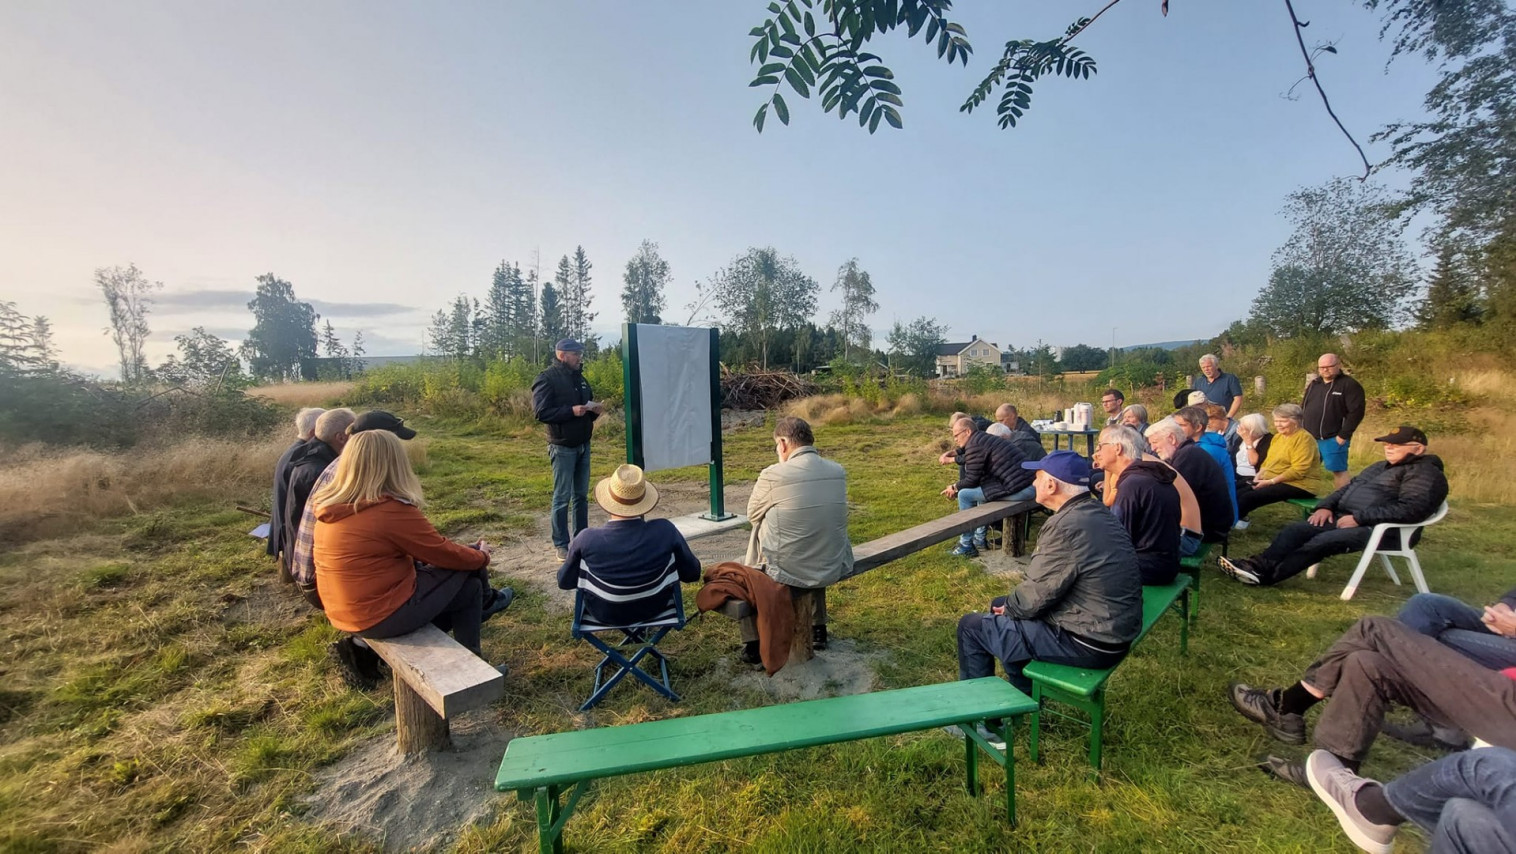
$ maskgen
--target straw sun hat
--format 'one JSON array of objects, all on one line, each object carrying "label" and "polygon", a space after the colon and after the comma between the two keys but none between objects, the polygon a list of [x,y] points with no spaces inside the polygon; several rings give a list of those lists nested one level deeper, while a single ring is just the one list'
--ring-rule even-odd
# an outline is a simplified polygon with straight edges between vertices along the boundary
[{"label": "straw sun hat", "polygon": [[655,507],[659,500],[659,494],[656,488],[645,480],[643,470],[636,465],[624,464],[619,466],[612,475],[598,482],[595,489],[596,502],[607,512],[615,516],[632,517],[644,515]]}]

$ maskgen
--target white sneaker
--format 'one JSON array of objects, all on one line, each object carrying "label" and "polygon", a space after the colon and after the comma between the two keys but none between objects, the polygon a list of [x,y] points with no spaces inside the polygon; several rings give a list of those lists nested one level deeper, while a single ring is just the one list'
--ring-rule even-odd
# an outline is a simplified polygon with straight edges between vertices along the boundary
[{"label": "white sneaker", "polygon": [[[976,731],[992,747],[1002,752],[1006,751],[1006,742],[1001,736],[990,730],[980,721],[976,726]],[[944,731],[960,739],[966,738],[964,734],[958,725],[943,726]]]},{"label": "white sneaker", "polygon": [[1355,800],[1356,792],[1372,781],[1357,775],[1343,765],[1337,757],[1325,750],[1316,750],[1311,753],[1305,764],[1307,777],[1314,792],[1333,812],[1352,842],[1363,850],[1372,854],[1391,854],[1394,837],[1399,825],[1382,825],[1371,822],[1358,810]]},{"label": "white sneaker", "polygon": [[1232,530],[1243,531],[1249,529],[1249,522],[1246,520],[1240,519],[1235,522]]}]

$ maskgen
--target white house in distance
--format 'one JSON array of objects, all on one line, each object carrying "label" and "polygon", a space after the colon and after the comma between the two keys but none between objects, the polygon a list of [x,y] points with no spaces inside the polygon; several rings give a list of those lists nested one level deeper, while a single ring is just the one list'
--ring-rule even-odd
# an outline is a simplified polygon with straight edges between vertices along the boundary
[{"label": "white house in distance", "polygon": [[996,344],[973,335],[970,341],[959,343],[945,343],[938,346],[936,362],[936,376],[947,378],[963,376],[971,365],[976,364],[1002,369],[1002,352]]}]

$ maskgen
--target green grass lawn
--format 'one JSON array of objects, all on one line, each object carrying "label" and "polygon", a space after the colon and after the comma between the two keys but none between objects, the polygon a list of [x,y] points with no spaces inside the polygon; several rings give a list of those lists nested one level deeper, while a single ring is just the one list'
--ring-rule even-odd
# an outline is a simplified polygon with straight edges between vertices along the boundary
[{"label": "green grass lawn", "polygon": [[[275,580],[273,567],[233,504],[267,501],[251,489],[217,502],[98,522],[66,539],[33,541],[0,556],[0,851],[366,850],[366,843],[313,828],[300,817],[315,771],[370,739],[393,739],[389,692],[349,690],[338,680],[324,656],[334,630]],[[1329,561],[1316,581],[1300,577],[1274,589],[1244,588],[1207,569],[1201,615],[1186,658],[1178,653],[1177,621],[1163,620],[1110,682],[1104,780],[1096,783],[1087,772],[1083,727],[1053,718],[1040,767],[1026,760],[1024,726],[1017,740],[1019,827],[1005,827],[996,775],[983,772],[987,791],[976,799],[963,792],[961,743],[937,731],[604,781],[594,787],[566,828],[567,846],[578,851],[911,851],[1094,850],[1231,851],[1354,850],[1312,794],[1272,781],[1251,766],[1266,751],[1304,751],[1276,744],[1233,712],[1223,696],[1227,682],[1288,683],[1356,616],[1393,613],[1409,593],[1373,569],[1351,603],[1337,598],[1353,560]],[[513,666],[505,697],[489,711],[497,726],[521,735],[725,710],[769,702],[760,692],[733,689],[735,630],[724,620],[699,620],[665,642],[683,703],[672,705],[637,685],[621,686],[590,714],[573,712],[588,689],[591,650],[568,639],[568,616],[517,577],[518,603],[486,627],[484,643]],[[876,681],[887,689],[954,679],[953,627],[961,613],[981,608],[1007,584],[936,547],[841,584],[829,599],[833,635],[879,655]],[[425,421],[427,511],[446,533],[499,539],[528,532],[547,505],[549,475],[543,443],[535,430],[493,430]],[[925,417],[817,428],[819,447],[849,470],[853,540],[858,543],[939,516],[950,507],[937,493],[951,474],[935,462],[944,419]],[[1453,495],[1453,511],[1419,549],[1432,588],[1478,603],[1492,601],[1516,579],[1516,529],[1506,508],[1463,504]],[[534,850],[537,834],[530,806],[502,793],[494,822],[463,833],[460,851]],[[755,427],[726,436],[728,483],[749,481],[773,459],[770,433]],[[1283,505],[1259,511],[1231,551],[1250,555],[1298,511]],[[1429,757],[1401,744],[1380,742],[1364,771],[1387,779]],[[598,441],[594,477],[608,473],[621,449],[620,431],[611,424]],[[654,475],[703,483],[703,469]],[[1401,849],[1421,847],[1409,831]]]}]

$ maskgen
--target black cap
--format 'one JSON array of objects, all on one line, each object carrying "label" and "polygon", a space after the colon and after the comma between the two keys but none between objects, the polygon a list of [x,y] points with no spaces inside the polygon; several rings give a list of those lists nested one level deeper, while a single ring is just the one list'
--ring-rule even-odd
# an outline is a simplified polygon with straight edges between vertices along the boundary
[{"label": "black cap", "polygon": [[1385,436],[1376,437],[1374,441],[1384,443],[1401,445],[1413,443],[1428,445],[1426,434],[1419,428],[1409,425],[1401,425]]},{"label": "black cap", "polygon": [[350,435],[370,430],[387,430],[405,441],[414,438],[416,431],[403,425],[403,419],[387,411],[379,410],[372,410],[358,416],[349,429]]},{"label": "black cap", "polygon": [[560,352],[581,352],[585,349],[582,344],[576,340],[571,338],[563,338],[556,343],[554,349]]}]

